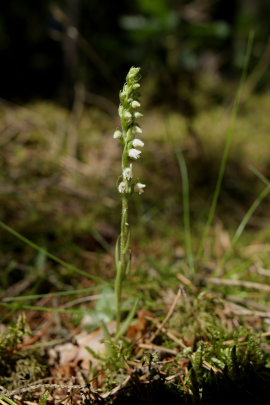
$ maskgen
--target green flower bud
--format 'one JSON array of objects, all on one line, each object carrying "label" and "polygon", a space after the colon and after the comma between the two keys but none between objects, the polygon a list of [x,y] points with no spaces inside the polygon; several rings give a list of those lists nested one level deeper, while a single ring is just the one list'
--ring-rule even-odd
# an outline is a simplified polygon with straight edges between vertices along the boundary
[{"label": "green flower bud", "polygon": [[139,67],[135,68],[137,67],[134,67],[130,68],[130,69],[127,76],[127,81],[131,81],[134,80],[139,73],[140,69]]}]

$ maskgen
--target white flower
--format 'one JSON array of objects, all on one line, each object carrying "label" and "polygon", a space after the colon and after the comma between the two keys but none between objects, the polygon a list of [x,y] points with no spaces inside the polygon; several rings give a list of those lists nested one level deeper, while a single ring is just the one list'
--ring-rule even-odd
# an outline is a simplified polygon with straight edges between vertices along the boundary
[{"label": "white flower", "polygon": [[128,92],[128,87],[126,83],[123,87],[123,89],[124,90],[120,91],[120,96],[127,96]]},{"label": "white flower", "polygon": [[123,107],[120,103],[118,110],[119,116],[122,117],[123,113]]},{"label": "white flower", "polygon": [[113,137],[114,139],[118,139],[122,137],[122,132],[118,129],[114,132]]},{"label": "white flower", "polygon": [[142,133],[142,129],[137,125],[136,124],[133,128],[133,132],[136,134],[141,134]]},{"label": "white flower", "polygon": [[143,193],[144,191],[144,187],[145,189],[146,185],[141,183],[136,183],[135,188],[134,186],[135,193],[136,191],[139,195]]},{"label": "white flower", "polygon": [[135,112],[134,115],[135,118],[138,119],[144,116],[143,115],[143,114],[139,112]]},{"label": "white flower", "polygon": [[129,157],[133,158],[134,159],[138,159],[140,157],[141,151],[137,149],[133,148],[131,148],[128,153]]},{"label": "white flower", "polygon": [[122,119],[126,119],[128,120],[132,118],[132,116],[130,112],[125,109],[124,109],[122,105],[120,105],[118,111],[119,111],[119,115]]},{"label": "white flower", "polygon": [[139,147],[143,147],[144,146],[144,142],[142,140],[135,138],[132,142],[133,147],[135,148]]},{"label": "white flower", "polygon": [[132,179],[133,175],[132,170],[132,164],[130,164],[130,166],[125,168],[123,171],[123,177],[125,180],[129,180]]},{"label": "white flower", "polygon": [[132,116],[130,112],[126,110],[124,110],[123,114],[123,118],[128,119],[132,118]]},{"label": "white flower", "polygon": [[129,186],[127,182],[125,181],[123,181],[119,183],[118,188],[119,193],[127,193],[131,190],[129,190]]},{"label": "white flower", "polygon": [[137,67],[131,67],[129,71],[127,76],[127,80],[131,80],[135,78],[138,74],[140,70],[140,68],[139,67],[135,68]]},{"label": "white flower", "polygon": [[133,100],[131,103],[131,107],[135,109],[136,108],[140,107],[141,104],[136,100]]}]

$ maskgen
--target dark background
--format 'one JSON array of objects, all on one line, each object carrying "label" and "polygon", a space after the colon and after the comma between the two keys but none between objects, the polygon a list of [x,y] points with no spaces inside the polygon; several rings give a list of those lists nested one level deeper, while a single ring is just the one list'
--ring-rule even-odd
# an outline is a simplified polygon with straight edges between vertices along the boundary
[{"label": "dark background", "polygon": [[[186,113],[192,113],[188,95],[195,91],[202,74],[209,74],[218,77],[233,79],[238,78],[241,70],[248,36],[251,30],[255,30],[255,42],[253,48],[250,69],[262,58],[267,48],[269,33],[270,2],[266,0],[255,2],[251,0],[132,0],[103,1],[93,0],[13,0],[1,2],[0,11],[1,97],[8,100],[24,102],[35,99],[53,99],[67,106],[72,104],[76,86],[79,82],[90,92],[101,95],[115,101],[124,76],[131,65],[140,65],[143,69],[143,77],[151,83],[149,92],[152,101],[158,104],[165,102],[178,106]],[[269,83],[269,75],[265,74],[257,89],[265,88]]]}]

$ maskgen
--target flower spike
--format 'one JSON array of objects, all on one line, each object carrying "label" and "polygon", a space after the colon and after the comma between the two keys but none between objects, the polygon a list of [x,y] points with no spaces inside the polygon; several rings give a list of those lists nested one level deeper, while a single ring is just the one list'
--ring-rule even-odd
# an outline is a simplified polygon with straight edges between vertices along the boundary
[{"label": "flower spike", "polygon": [[122,171],[118,185],[118,191],[121,195],[122,205],[121,229],[120,236],[117,242],[116,249],[116,269],[115,290],[117,327],[116,336],[118,337],[123,333],[121,327],[121,311],[122,287],[124,279],[128,272],[131,262],[130,237],[128,216],[129,206],[129,199],[134,191],[140,195],[144,192],[146,185],[142,183],[134,181],[132,161],[140,158],[142,151],[138,149],[144,147],[144,142],[140,139],[136,138],[136,134],[141,134],[142,130],[137,123],[137,119],[141,118],[142,114],[138,110],[140,107],[137,90],[140,86],[139,82],[140,78],[140,67],[132,67],[129,71],[126,77],[126,82],[119,94],[120,102],[118,111],[121,122],[121,129],[117,129],[113,134],[113,138],[119,142],[122,148]]}]

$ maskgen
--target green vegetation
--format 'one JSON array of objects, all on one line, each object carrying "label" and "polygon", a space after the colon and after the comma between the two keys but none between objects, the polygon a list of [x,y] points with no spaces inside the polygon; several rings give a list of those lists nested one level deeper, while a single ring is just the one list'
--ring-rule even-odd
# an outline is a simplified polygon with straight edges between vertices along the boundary
[{"label": "green vegetation", "polygon": [[0,285],[0,405],[131,405],[184,404],[189,405],[268,404],[270,399],[270,298],[270,235],[269,198],[270,194],[269,77],[269,1],[237,0],[230,2],[223,0],[125,0],[103,2],[92,0],[51,0],[40,2],[11,1],[0,6],[1,97],[0,102]]},{"label": "green vegetation", "polygon": [[19,316],[15,324],[8,327],[6,331],[0,334],[0,385],[5,387],[7,389],[18,388],[26,384],[32,383],[46,376],[48,367],[45,362],[45,358],[42,354],[41,350],[33,350],[31,347],[27,350],[20,350],[25,337],[30,335],[30,330],[24,316]]},{"label": "green vegetation", "polygon": [[[1,124],[3,128],[1,169],[2,197],[0,204],[1,218],[1,263],[3,270],[1,298],[1,327],[5,328],[0,338],[0,403],[28,399],[43,404],[66,400],[70,405],[82,398],[90,403],[160,403],[164,402],[203,405],[232,402],[239,403],[239,398],[261,404],[269,402],[268,384],[270,380],[269,335],[269,230],[267,226],[269,197],[268,114],[269,98],[266,94],[250,95],[234,108],[233,143],[229,114],[223,106],[207,108],[207,99],[199,102],[204,105],[192,123],[197,134],[191,137],[185,116],[160,109],[149,110],[141,122],[147,137],[143,165],[137,165],[135,178],[131,161],[139,158],[144,143],[133,135],[142,132],[136,121],[142,116],[138,111],[139,68],[131,68],[121,94],[119,111],[121,129],[114,131],[114,121],[98,109],[84,109],[80,118],[52,104],[40,103],[19,107],[3,103],[1,107]],[[25,313],[34,335],[34,342],[27,341],[28,327],[21,313]],[[119,151],[115,139],[119,141],[122,152],[122,168],[119,180]],[[142,199],[140,195],[145,187],[138,178],[143,178],[147,186]],[[132,231],[132,267],[130,227]],[[10,327],[18,315],[17,323]]]}]

